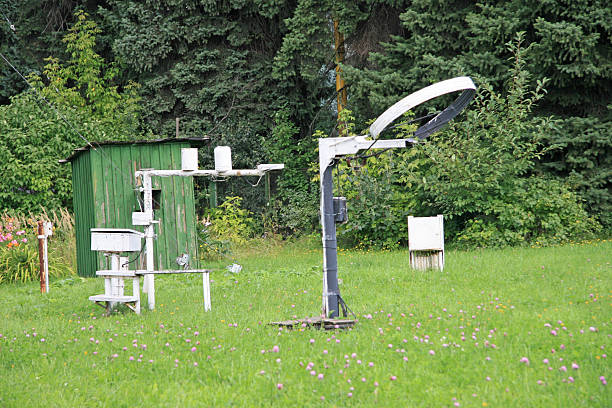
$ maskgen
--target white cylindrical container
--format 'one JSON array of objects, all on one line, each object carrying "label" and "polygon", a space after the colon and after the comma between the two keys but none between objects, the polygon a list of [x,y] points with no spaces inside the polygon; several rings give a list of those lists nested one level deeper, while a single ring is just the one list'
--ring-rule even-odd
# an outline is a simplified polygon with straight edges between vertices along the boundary
[{"label": "white cylindrical container", "polygon": [[215,170],[220,172],[225,171],[232,171],[231,148],[228,146],[217,146],[214,150],[215,166]]},{"label": "white cylindrical container", "polygon": [[193,171],[198,170],[198,148],[181,148],[181,169],[184,171]]}]

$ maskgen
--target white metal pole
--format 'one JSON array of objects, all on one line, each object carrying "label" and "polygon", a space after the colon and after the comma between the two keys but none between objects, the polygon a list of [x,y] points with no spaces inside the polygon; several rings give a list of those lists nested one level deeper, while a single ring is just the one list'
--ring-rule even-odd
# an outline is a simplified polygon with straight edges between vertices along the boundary
[{"label": "white metal pole", "polygon": [[[119,269],[123,271],[127,271],[129,266],[128,261],[129,263],[129,258],[126,256],[121,256],[119,259],[120,264],[119,265]],[[125,289],[125,281],[123,277],[119,277],[117,282],[118,288],[118,295],[120,296],[124,296],[125,294],[124,287]]]},{"label": "white metal pole", "polygon": [[48,252],[48,245],[46,232],[43,239],[43,251],[44,269],[45,277],[46,293],[49,293],[49,273]]},{"label": "white metal pole", "polygon": [[[154,223],[149,223],[145,228],[145,240],[146,262],[146,271],[154,271],[154,256],[153,252],[154,246]],[[145,172],[142,177],[144,192],[144,211],[151,214],[150,220],[153,220],[153,209],[152,184],[151,175]],[[148,274],[144,276],[143,291],[148,294],[148,306],[151,311],[155,308],[155,299],[154,274]]]},{"label": "white metal pole", "polygon": [[209,273],[207,272],[202,273],[203,279],[203,288],[204,306],[204,310],[207,311],[211,310],[210,288]]},{"label": "white metal pole", "polygon": [[135,308],[134,310],[136,314],[140,314],[140,307],[141,309],[140,300],[140,292],[139,294],[140,288],[140,278],[136,275],[133,280],[133,286],[132,290],[133,296],[135,296],[137,299],[135,303]]}]

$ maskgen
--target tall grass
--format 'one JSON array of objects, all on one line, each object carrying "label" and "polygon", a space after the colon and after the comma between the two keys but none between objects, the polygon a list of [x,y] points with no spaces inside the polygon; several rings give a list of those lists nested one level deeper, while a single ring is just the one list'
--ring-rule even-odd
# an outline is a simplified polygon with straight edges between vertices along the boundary
[{"label": "tall grass", "polygon": [[38,213],[22,213],[11,211],[0,212],[0,233],[6,236],[14,235],[11,239],[0,243],[0,284],[8,282],[24,282],[39,279],[39,264],[37,232],[37,221],[52,222],[54,227],[53,236],[48,240],[49,262],[49,276],[56,278],[72,274],[76,271],[76,246],[74,230],[74,217],[67,209],[61,209],[52,211],[42,210]]},{"label": "tall grass", "polygon": [[5,210],[0,213],[0,222],[4,225],[12,223],[18,228],[26,229],[35,227],[38,221],[43,221],[52,222],[55,228],[63,233],[71,233],[74,229],[74,217],[67,209],[63,208],[55,210],[46,210],[44,207],[38,212],[31,212],[26,213],[9,210]]},{"label": "tall grass", "polygon": [[104,292],[101,278],[55,280],[48,295],[39,294],[35,283],[0,286],[0,407],[81,406],[112,407],[134,405],[165,407],[188,406],[395,406],[528,407],[612,407],[610,349],[612,288],[611,241],[605,241],[538,249],[531,248],[447,252],[445,273],[410,271],[407,251],[340,251],[339,262],[342,294],[359,320],[351,331],[281,330],[267,322],[317,315],[321,304],[321,252],[317,241],[293,245],[261,247],[261,252],[235,250],[233,257],[245,267],[240,274],[229,274],[223,267],[235,259],[215,262],[212,277],[212,311],[204,313],[200,276],[170,276],[156,279],[157,309],[137,315],[123,309],[109,317],[102,317],[103,310],[87,300],[88,296]]}]

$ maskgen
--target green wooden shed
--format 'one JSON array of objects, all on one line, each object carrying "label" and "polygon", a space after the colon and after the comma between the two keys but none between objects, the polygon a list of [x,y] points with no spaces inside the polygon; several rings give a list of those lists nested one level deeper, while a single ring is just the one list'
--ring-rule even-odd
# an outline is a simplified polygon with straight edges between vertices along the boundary
[{"label": "green wooden shed", "polygon": [[[90,228],[129,228],[143,231],[143,227],[132,225],[131,213],[135,211],[141,211],[142,196],[133,173],[143,168],[166,169],[181,169],[181,148],[200,147],[208,143],[208,139],[173,138],[166,139],[120,142],[100,142],[77,149],[66,159],[61,161],[72,164],[73,200],[75,219],[77,262],[78,275],[86,277],[95,276],[95,270],[109,268],[102,253],[91,251]],[[176,258],[185,253],[190,254],[190,267],[197,267],[198,251],[194,191],[194,181],[192,177],[152,177],[155,219],[161,222],[155,225],[155,267],[161,269],[177,269]],[[143,268],[145,256],[140,256],[129,269]],[[130,259],[136,258],[137,254],[131,254]]]}]

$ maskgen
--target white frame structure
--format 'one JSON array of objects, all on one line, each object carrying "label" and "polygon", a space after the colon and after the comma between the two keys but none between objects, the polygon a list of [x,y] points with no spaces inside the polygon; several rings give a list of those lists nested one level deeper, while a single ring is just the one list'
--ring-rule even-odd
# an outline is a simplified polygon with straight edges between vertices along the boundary
[{"label": "white frame structure", "polygon": [[[144,233],[132,230],[120,229],[100,229],[91,232],[106,232],[119,234],[126,231],[131,231],[145,240],[145,270],[127,270],[127,257],[123,258],[113,245],[96,249],[111,254],[111,269],[96,271],[96,275],[105,278],[105,294],[90,296],[89,300],[106,307],[108,313],[116,303],[124,303],[136,313],[140,315],[140,276],[144,276],[142,293],[147,293],[148,308],[152,311],[155,307],[155,291],[154,276],[166,274],[201,273],[203,278],[204,311],[211,310],[210,284],[209,275],[211,271],[207,269],[154,270],[154,239],[156,238],[154,225],[160,222],[154,219],[152,177],[193,177],[197,176],[218,177],[247,176],[263,176],[270,171],[283,169],[285,164],[262,164],[253,169],[231,169],[231,155],[229,159],[229,166],[225,165],[222,169],[210,170],[198,170],[197,165],[197,149],[193,148],[181,149],[182,170],[174,170],[141,169],[135,172],[135,177],[140,190],[143,194],[143,212],[132,212],[132,225],[144,226]],[[124,296],[123,283],[124,278],[133,279],[133,296]],[[228,160],[228,146],[219,146],[226,149],[224,159]],[[128,250],[133,250],[134,243],[128,240],[129,246]]]},{"label": "white frame structure", "polygon": [[[155,307],[155,294],[154,275],[162,273],[203,273],[203,282],[205,297],[207,289],[211,287],[208,278],[209,270],[155,271],[154,264],[153,241],[155,237],[154,226],[158,221],[154,220],[152,184],[152,177],[193,177],[197,176],[220,177],[263,176],[269,171],[280,170],[284,169],[284,164],[260,164],[254,169],[201,170],[197,169],[197,162],[193,171],[193,151],[198,149],[182,149],[183,165],[187,164],[189,169],[171,170],[142,169],[135,172],[135,176],[142,192],[144,204],[143,213],[133,213],[133,221],[138,220],[139,225],[144,225],[145,251],[145,270],[139,272],[144,275],[143,292],[147,293],[148,307],[152,311]],[[208,311],[210,307],[210,295],[207,302],[205,298],[205,308],[208,301]]]}]

